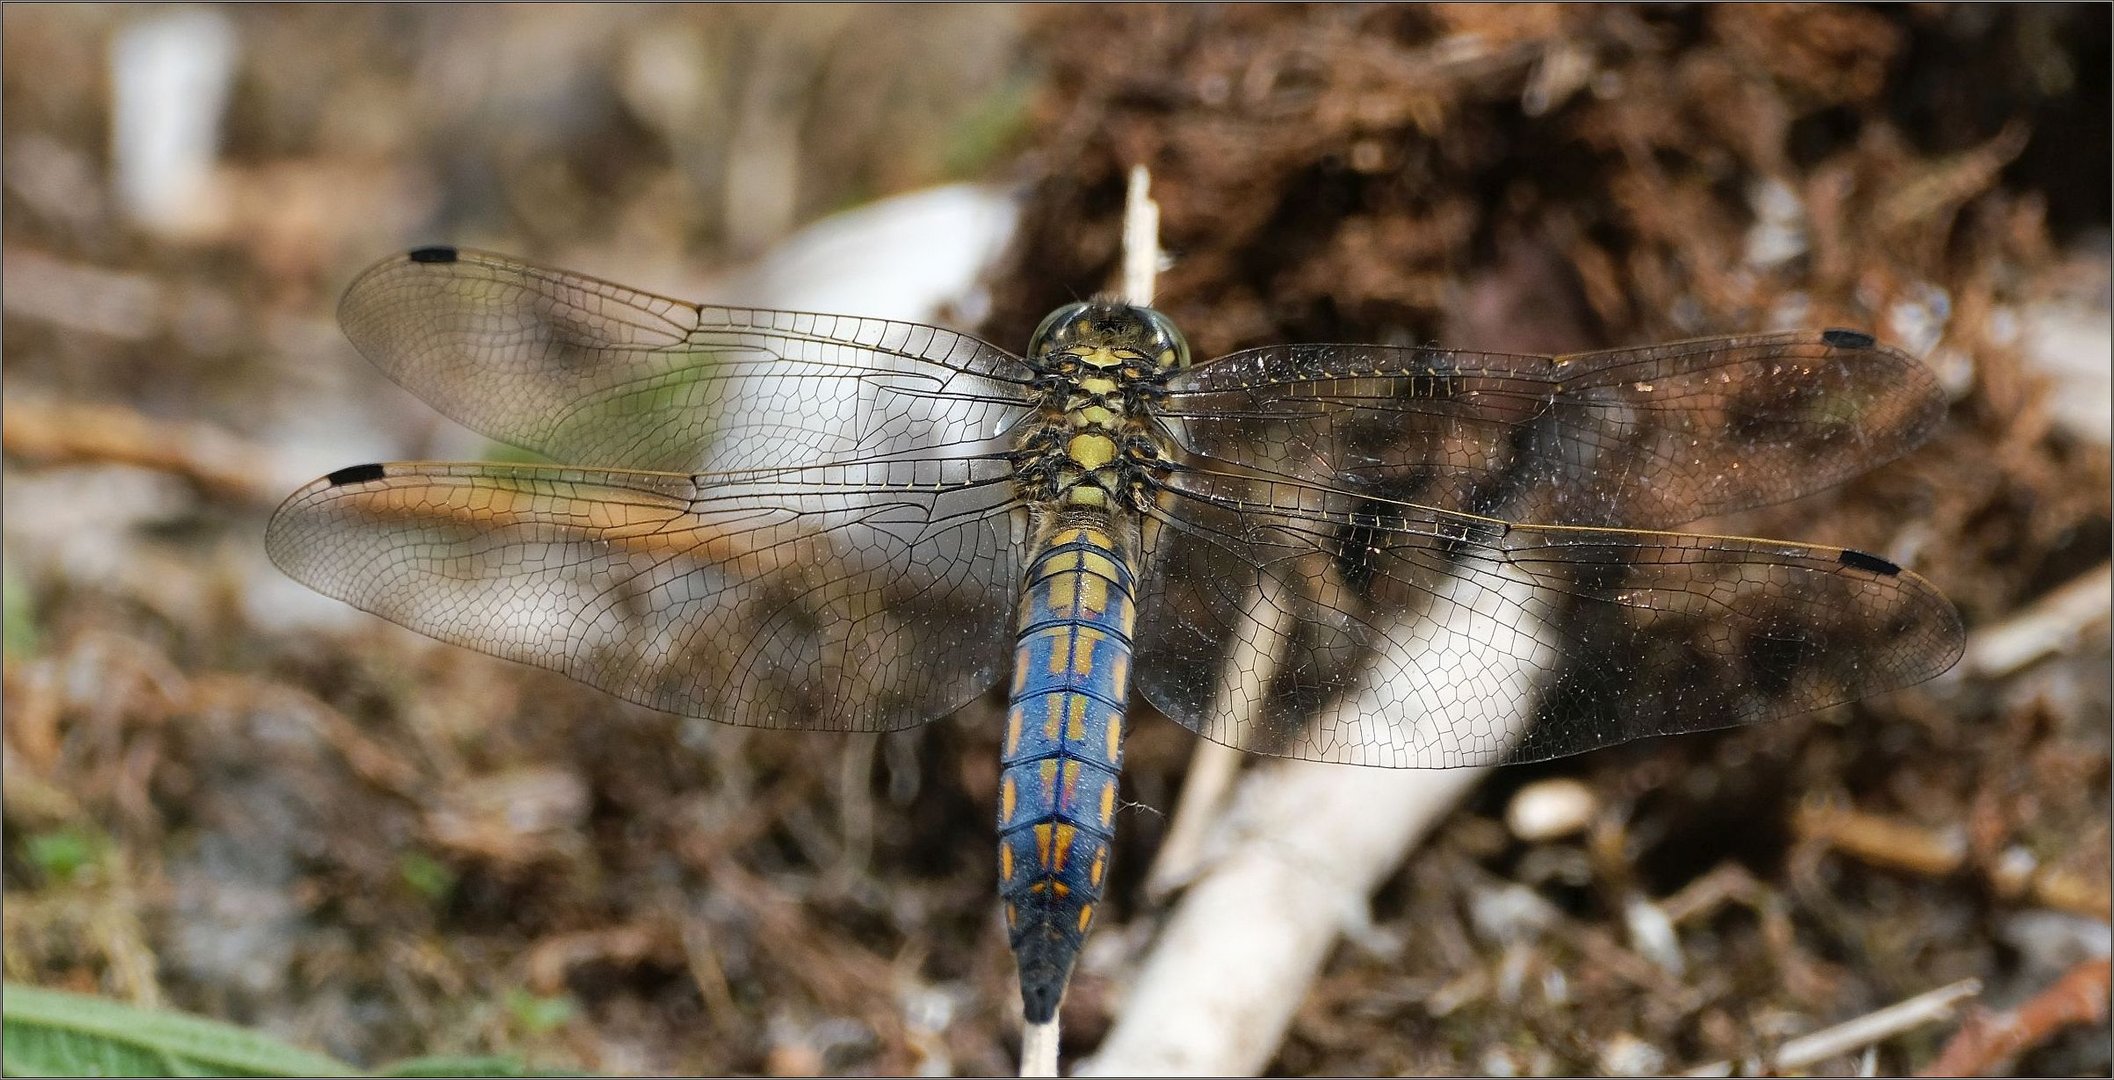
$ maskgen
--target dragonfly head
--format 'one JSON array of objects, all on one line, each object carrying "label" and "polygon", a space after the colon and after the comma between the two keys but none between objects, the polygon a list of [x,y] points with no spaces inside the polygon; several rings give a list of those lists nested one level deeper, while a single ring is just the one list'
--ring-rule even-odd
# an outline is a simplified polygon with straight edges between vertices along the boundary
[{"label": "dragonfly head", "polygon": [[1117,368],[1127,363],[1140,363],[1169,375],[1188,366],[1191,354],[1185,338],[1166,315],[1152,308],[1101,298],[1061,306],[1045,318],[1030,340],[1027,358],[1038,364],[1050,364],[1067,355],[1090,367]]}]

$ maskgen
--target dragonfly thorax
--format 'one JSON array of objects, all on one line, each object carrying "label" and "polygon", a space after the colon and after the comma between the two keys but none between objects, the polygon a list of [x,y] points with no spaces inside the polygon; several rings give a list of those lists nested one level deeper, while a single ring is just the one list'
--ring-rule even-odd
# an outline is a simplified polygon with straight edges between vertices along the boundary
[{"label": "dragonfly thorax", "polygon": [[1112,509],[1143,506],[1151,481],[1168,467],[1161,440],[1150,418],[1150,407],[1164,395],[1166,380],[1190,361],[1186,341],[1165,315],[1152,309],[1102,299],[1062,306],[1045,319],[1031,340],[1027,359],[1037,374],[1038,401],[1034,421],[1024,427],[1014,452],[1015,483],[1024,501],[1052,508],[1095,507]]},{"label": "dragonfly thorax", "polygon": [[1153,308],[1127,304],[1109,298],[1066,304],[1047,315],[1031,338],[1027,355],[1030,363],[1042,371],[1047,363],[1062,363],[1068,354],[1088,363],[1090,358],[1110,367],[1131,363],[1158,369],[1164,377],[1189,366],[1190,354],[1186,339],[1167,316]]}]

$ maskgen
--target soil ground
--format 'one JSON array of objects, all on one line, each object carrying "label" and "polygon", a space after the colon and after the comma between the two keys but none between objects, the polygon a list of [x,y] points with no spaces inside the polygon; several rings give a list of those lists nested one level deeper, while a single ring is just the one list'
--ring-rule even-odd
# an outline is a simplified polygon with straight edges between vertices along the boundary
[{"label": "soil ground", "polygon": [[[122,193],[110,70],[152,11],[10,7],[4,15],[6,527],[5,975],[226,1018],[368,1065],[416,1054],[479,1051],[610,1072],[1008,1072],[1019,1035],[1012,965],[995,912],[992,828],[1000,702],[886,738],[747,731],[630,708],[559,677],[443,646],[303,594],[262,559],[262,522],[293,484],[350,462],[477,449],[363,364],[332,327],[334,298],[357,268],[413,241],[471,243],[671,292],[834,209],[952,178],[1018,182],[1027,193],[1020,236],[993,276],[985,336],[1016,347],[1049,307],[1111,285],[1124,171],[1150,165],[1171,260],[1159,297],[1202,356],[1273,341],[1418,341],[1549,352],[1787,325],[1866,327],[1927,357],[1953,395],[1947,423],[1923,450],[1832,492],[1693,526],[1883,551],[1944,588],[1970,628],[1970,662],[1933,683],[1776,725],[1634,745],[1495,775],[1376,897],[1371,945],[1339,948],[1270,1069],[1283,1074],[1661,1071],[1765,1056],[1788,1039],[1968,976],[2008,1009],[2105,950],[2108,914],[2110,658],[2102,583],[2113,539],[2106,423],[2109,183],[2107,7],[1368,7],[944,9],[243,9],[216,13],[237,46],[212,197],[150,226]],[[1126,941],[1157,916],[1138,892],[1186,767],[1193,737],[1153,717],[1132,737],[1121,857],[1098,934]],[[1582,780],[1604,809],[1585,838],[1523,843],[1501,821],[1515,791],[1551,776]],[[1132,957],[1092,952],[1067,1007],[1067,1050],[1086,1053],[1107,1029]],[[2103,1074],[2113,1067],[2104,1023],[2045,1033],[2011,1067],[2023,1074]],[[1998,664],[1976,651],[2004,626],[2046,626],[2070,586],[2089,595],[2031,663]],[[1640,953],[1622,919],[1632,895],[1677,913],[1678,971]],[[1528,940],[1491,933],[1485,906],[1516,882],[1554,913]],[[1880,1072],[1926,1066],[1956,1026],[1941,1022],[1880,1044]]]}]

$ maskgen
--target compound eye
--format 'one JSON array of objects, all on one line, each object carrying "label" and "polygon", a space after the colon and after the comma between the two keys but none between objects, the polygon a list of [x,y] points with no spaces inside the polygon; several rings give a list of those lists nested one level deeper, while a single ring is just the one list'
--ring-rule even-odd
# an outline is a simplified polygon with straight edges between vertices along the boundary
[{"label": "compound eye", "polygon": [[1040,359],[1053,350],[1066,348],[1073,344],[1076,336],[1075,326],[1090,305],[1083,303],[1073,303],[1058,308],[1047,315],[1030,338],[1027,355],[1031,359]]},{"label": "compound eye", "polygon": [[1165,369],[1171,371],[1179,371],[1189,366],[1191,359],[1190,350],[1185,337],[1169,317],[1156,309],[1143,309],[1151,330],[1153,359]]}]

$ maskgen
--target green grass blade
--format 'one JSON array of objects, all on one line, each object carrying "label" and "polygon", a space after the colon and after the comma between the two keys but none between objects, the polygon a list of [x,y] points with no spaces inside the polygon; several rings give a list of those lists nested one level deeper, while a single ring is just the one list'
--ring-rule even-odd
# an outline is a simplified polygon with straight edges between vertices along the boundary
[{"label": "green grass blade", "polygon": [[0,993],[0,1071],[9,1076],[138,1076],[143,1075],[354,1076],[358,1071],[337,1060],[291,1046],[242,1028],[182,1013],[144,1009],[91,996],[8,983]]}]

